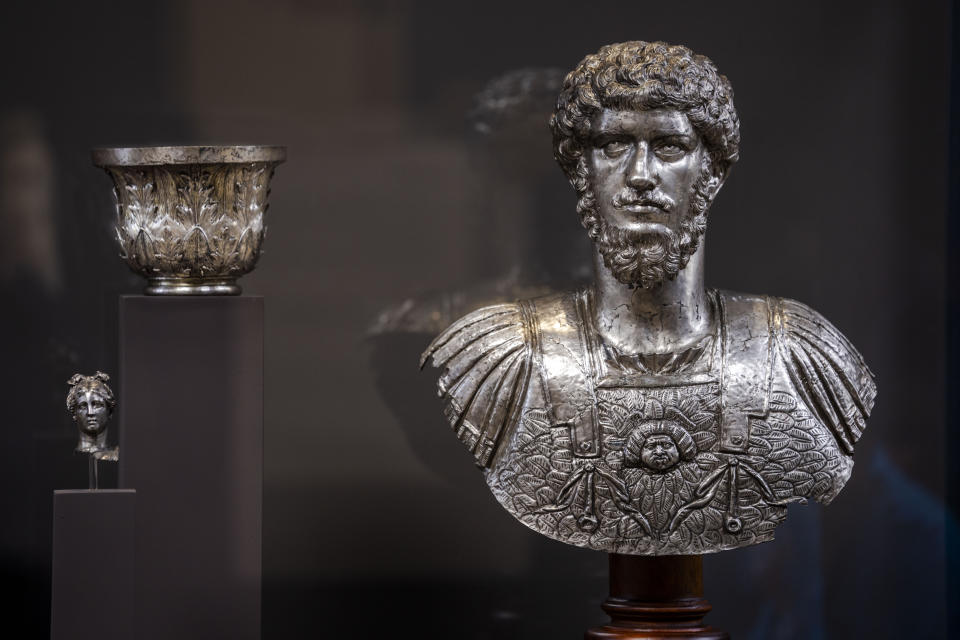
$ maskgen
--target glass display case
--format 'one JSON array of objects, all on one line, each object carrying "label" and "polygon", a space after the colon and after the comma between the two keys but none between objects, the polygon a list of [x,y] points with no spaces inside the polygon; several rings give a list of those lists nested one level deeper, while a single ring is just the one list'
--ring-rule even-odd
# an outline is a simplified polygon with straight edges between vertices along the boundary
[{"label": "glass display case", "polygon": [[[75,453],[77,427],[63,409],[65,382],[77,371],[118,371],[122,362],[120,299],[143,292],[144,279],[123,265],[114,230],[116,204],[105,175],[90,163],[91,148],[181,145],[285,144],[288,158],[273,178],[263,255],[241,282],[245,296],[262,296],[262,541],[230,537],[249,524],[240,508],[216,552],[242,576],[253,553],[261,555],[262,637],[381,637],[388,631],[416,631],[425,637],[506,638],[577,637],[608,618],[598,606],[608,594],[607,554],[557,543],[520,525],[492,496],[438,406],[435,373],[417,371],[419,356],[445,327],[473,309],[577,289],[591,280],[593,253],[577,212],[577,198],[553,156],[549,121],[564,74],[604,44],[641,39],[681,43],[709,56],[732,83],[742,128],[739,160],[711,209],[706,286],[775,294],[807,303],[837,326],[868,362],[880,390],[849,481],[832,506],[789,506],[772,542],[703,556],[703,587],[713,609],[706,621],[738,638],[947,637],[955,553],[947,534],[956,523],[949,504],[958,451],[948,428],[948,315],[948,156],[951,14],[946,3],[816,3],[760,7],[753,3],[442,3],[438,2],[256,3],[157,3],[132,10],[117,0],[84,7],[18,5],[0,27],[5,58],[0,113],[0,283],[4,296],[5,388],[14,390],[0,472],[8,487],[0,545],[5,583],[15,585],[4,622],[35,638],[50,632],[52,490],[86,488],[87,459]],[[126,457],[123,377],[109,381],[122,407],[110,426]],[[172,373],[156,396],[158,417],[177,402],[180,381]],[[100,487],[122,486],[114,465],[100,465]],[[226,447],[218,464],[247,459]],[[231,468],[239,483],[250,462]]]}]

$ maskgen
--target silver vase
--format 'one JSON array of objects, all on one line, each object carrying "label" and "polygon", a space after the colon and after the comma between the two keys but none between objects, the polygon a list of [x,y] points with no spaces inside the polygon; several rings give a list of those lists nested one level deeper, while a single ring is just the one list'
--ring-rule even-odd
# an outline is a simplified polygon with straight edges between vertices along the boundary
[{"label": "silver vase", "polygon": [[117,205],[116,235],[128,266],[149,280],[144,292],[148,295],[238,295],[242,290],[235,280],[253,270],[259,257],[264,236],[269,184],[276,166],[285,160],[286,148],[273,146],[186,146],[97,149],[93,151],[93,164],[106,170],[114,182]]}]

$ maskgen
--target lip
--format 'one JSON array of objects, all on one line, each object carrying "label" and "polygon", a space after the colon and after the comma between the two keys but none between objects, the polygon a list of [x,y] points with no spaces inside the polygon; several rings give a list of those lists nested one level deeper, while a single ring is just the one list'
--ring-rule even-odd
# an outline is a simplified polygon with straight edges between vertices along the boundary
[{"label": "lip", "polygon": [[656,205],[648,203],[635,203],[623,205],[621,208],[632,213],[649,215],[654,214],[664,214],[668,212],[665,209]]}]

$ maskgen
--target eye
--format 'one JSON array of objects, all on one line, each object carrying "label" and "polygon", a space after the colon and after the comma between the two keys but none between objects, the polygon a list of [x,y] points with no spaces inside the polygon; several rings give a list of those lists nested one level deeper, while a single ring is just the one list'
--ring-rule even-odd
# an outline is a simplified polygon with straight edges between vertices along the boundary
[{"label": "eye", "polygon": [[668,161],[677,161],[682,159],[691,151],[690,147],[681,140],[673,138],[669,138],[657,142],[654,146],[654,152],[661,160]]},{"label": "eye", "polygon": [[613,158],[621,156],[628,151],[629,146],[624,140],[610,140],[601,144],[600,148],[604,155],[610,158]]},{"label": "eye", "polygon": [[675,144],[667,144],[656,147],[656,155],[663,160],[674,161],[681,159],[686,155],[687,151],[685,148]]}]

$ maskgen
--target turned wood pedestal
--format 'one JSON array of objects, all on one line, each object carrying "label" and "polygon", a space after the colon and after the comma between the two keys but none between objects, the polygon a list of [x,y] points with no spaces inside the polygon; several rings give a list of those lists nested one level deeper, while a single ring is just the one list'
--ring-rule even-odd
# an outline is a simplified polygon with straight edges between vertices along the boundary
[{"label": "turned wood pedestal", "polygon": [[637,640],[676,639],[729,640],[728,634],[705,625],[702,619],[712,608],[703,596],[702,556],[670,556],[652,557],[609,554],[610,595],[601,606],[612,619],[608,624],[588,631],[585,635],[586,640]]}]

